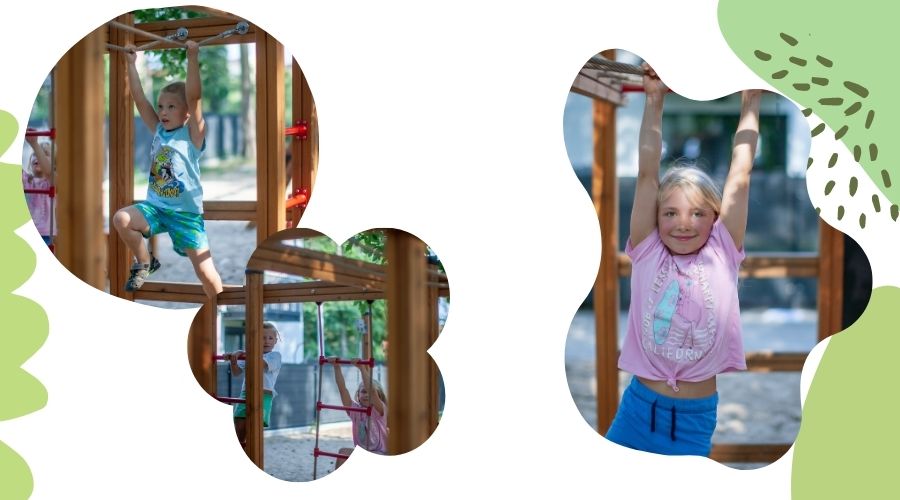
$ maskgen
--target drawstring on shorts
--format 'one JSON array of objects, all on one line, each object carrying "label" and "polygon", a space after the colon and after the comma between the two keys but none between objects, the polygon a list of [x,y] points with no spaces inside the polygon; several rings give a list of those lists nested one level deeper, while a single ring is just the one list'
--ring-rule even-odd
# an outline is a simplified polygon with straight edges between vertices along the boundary
[{"label": "drawstring on shorts", "polygon": [[[673,406],[670,411],[671,417],[671,423],[670,436],[672,441],[676,441],[676,408]],[[654,433],[656,429],[656,412],[657,402],[655,399],[651,405],[650,432]]]}]

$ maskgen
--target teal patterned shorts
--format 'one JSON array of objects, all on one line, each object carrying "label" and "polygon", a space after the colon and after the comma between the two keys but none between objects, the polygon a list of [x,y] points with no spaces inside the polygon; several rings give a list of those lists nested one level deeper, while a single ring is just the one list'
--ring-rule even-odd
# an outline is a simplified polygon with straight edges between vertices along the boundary
[{"label": "teal patterned shorts", "polygon": [[143,236],[148,238],[154,235],[168,232],[172,241],[175,252],[182,256],[186,256],[185,250],[201,250],[209,247],[207,235],[205,229],[203,214],[178,211],[154,206],[146,202],[141,202],[133,206],[143,214],[150,227],[149,232]]}]

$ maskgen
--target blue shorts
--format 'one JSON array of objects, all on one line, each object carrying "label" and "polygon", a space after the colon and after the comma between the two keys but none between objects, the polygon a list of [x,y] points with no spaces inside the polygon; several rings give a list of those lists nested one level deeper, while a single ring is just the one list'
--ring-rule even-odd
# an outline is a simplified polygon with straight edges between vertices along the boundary
[{"label": "blue shorts", "polygon": [[711,439],[716,427],[717,415],[718,394],[696,399],[678,399],[659,394],[644,385],[634,375],[630,384],[626,389],[616,415],[605,437],[611,441],[630,448],[665,455],[691,455],[708,456],[711,450]]},{"label": "blue shorts", "polygon": [[146,202],[141,202],[134,205],[142,214],[149,224],[150,230],[144,235],[147,239],[154,235],[168,232],[172,241],[175,252],[186,257],[185,249],[201,250],[209,247],[202,214],[178,211],[154,206]]},{"label": "blue shorts", "polygon": [[[263,426],[268,428],[272,406],[273,394],[269,392],[263,392]],[[243,403],[237,403],[233,408],[233,418],[247,418],[246,409],[246,405]],[[242,390],[239,397],[246,400],[246,392]]]}]

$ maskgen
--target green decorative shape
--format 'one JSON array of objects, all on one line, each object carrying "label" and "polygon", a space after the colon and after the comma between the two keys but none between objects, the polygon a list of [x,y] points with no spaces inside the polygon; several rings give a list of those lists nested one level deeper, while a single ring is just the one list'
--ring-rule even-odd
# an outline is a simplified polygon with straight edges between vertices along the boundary
[{"label": "green decorative shape", "polygon": [[896,451],[900,446],[900,433],[894,432],[897,424],[897,410],[900,406],[900,391],[896,391],[896,354],[900,349],[900,335],[896,335],[899,318],[900,290],[892,286],[874,289],[867,309],[859,320],[843,332],[832,337],[819,365],[804,404],[802,422],[795,447],[792,470],[792,500],[839,498],[895,498],[897,467]]},{"label": "green decorative shape", "polygon": [[[885,33],[896,33],[896,21],[900,16],[900,3],[869,0],[841,6],[810,0],[787,2],[779,0],[759,0],[750,8],[741,0],[720,0],[718,4],[719,25],[725,40],[734,52],[747,66],[781,93],[795,101],[803,108],[809,108],[834,131],[845,130],[836,139],[842,140],[850,151],[853,145],[879,144],[878,162],[864,156],[859,163],[869,178],[881,187],[881,165],[889,165],[892,172],[900,166],[900,143],[895,139],[900,126],[900,101],[897,97],[896,83],[900,72],[896,64],[884,63],[896,59],[896,44],[886,43]],[[825,78],[841,85],[815,86],[808,90],[798,90],[791,84],[810,80],[814,77]],[[840,106],[823,106],[818,99],[840,97],[849,103],[862,102],[858,108],[854,103],[846,111]],[[900,183],[883,188],[883,194],[893,204],[900,204]],[[791,70],[791,81],[771,77],[775,72]],[[753,55],[756,50],[771,55],[771,60],[763,61]],[[797,41],[796,46],[785,43],[784,34]],[[799,61],[811,61],[803,67]],[[880,121],[873,121],[877,112]]]},{"label": "green decorative shape", "polygon": [[[5,320],[3,346],[0,350],[0,378],[4,385],[3,402],[0,406],[0,421],[16,418],[38,410],[46,405],[48,397],[45,387],[35,378],[20,368],[23,363],[35,353],[46,340],[48,333],[48,321],[45,313],[39,305],[29,299],[11,294],[33,274],[36,262],[35,254],[25,241],[13,233],[30,219],[23,192],[21,165],[0,164],[0,246],[3,250],[2,266],[0,270],[0,316]],[[29,468],[22,458],[8,447],[0,443],[0,488],[3,498],[28,498],[33,488],[33,480]],[[14,117],[7,112],[0,110],[0,151],[8,150],[17,133],[18,127]]]},{"label": "green decorative shape", "polygon": [[848,81],[842,82],[846,88],[861,97],[864,98],[868,97],[869,93],[868,89],[854,82]]},{"label": "green decorative shape", "polygon": [[29,498],[33,490],[33,478],[30,470],[26,463],[17,453],[0,441],[0,493],[5,500],[23,500]]}]

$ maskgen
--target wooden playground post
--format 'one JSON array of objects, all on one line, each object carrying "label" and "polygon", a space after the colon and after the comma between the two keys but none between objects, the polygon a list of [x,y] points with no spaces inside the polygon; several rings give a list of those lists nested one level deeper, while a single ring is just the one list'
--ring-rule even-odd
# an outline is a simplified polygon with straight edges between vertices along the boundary
[{"label": "wooden playground post", "polygon": [[427,290],[427,268],[424,243],[413,235],[399,230],[387,230],[386,257],[387,263],[386,292],[388,308],[388,329],[391,339],[388,375],[389,388],[388,411],[392,431],[388,439],[388,453],[392,455],[405,453],[421,445],[431,434],[436,417],[430,415],[429,392],[428,343],[429,320],[427,300],[431,297]]},{"label": "wooden playground post", "polygon": [[820,219],[819,226],[819,251],[820,257],[819,262],[817,302],[819,311],[818,326],[818,339],[822,340],[834,334],[843,330],[843,299],[844,243],[844,235]]},{"label": "wooden playground post", "polygon": [[[134,105],[127,82],[127,62],[124,52],[111,50],[109,68],[109,194],[109,235],[107,239],[107,269],[110,294],[131,300],[134,293],[124,291],[123,287],[128,277],[131,260],[131,254],[113,227],[112,218],[116,211],[134,203],[134,157],[133,153],[134,131]],[[130,32],[116,29],[109,29],[109,43],[120,46],[124,46],[133,42],[134,35]],[[115,20],[128,25],[133,24],[133,14],[124,14]]]},{"label": "wooden playground post", "polygon": [[[433,433],[438,424],[439,408],[440,404],[439,381],[439,371],[433,359],[428,359],[428,385],[430,393],[428,413],[432,419],[429,434]],[[436,342],[440,332],[440,321],[439,292],[436,287],[429,287],[427,304],[428,308],[427,315],[429,327],[428,328],[428,345],[431,346]],[[435,268],[438,266],[429,266]]]},{"label": "wooden playground post", "polygon": [[[593,99],[594,159],[592,170],[592,196],[601,228],[601,246],[602,250],[600,268],[594,287],[594,306],[596,326],[598,332],[596,346],[597,406],[597,426],[600,433],[605,434],[614,418],[618,405],[618,388],[619,372],[617,367],[618,353],[617,339],[619,302],[618,297],[618,203],[618,186],[615,161],[615,120],[616,106],[610,102]],[[605,58],[614,59],[615,52],[611,50],[601,53]]]},{"label": "wooden playground post", "polygon": [[102,200],[100,193],[103,177],[103,112],[104,106],[103,59],[105,36],[101,27],[75,44],[60,60],[55,69],[53,93],[54,125],[57,129],[56,146],[58,200],[57,209],[58,235],[56,239],[56,257],[67,269],[84,282],[100,290],[105,289],[104,260],[103,253],[91,250],[104,247],[102,224]]},{"label": "wooden playground post", "polygon": [[262,242],[269,236],[284,228],[286,217],[284,192],[286,179],[285,174],[284,127],[284,61],[283,46],[269,34],[259,31],[256,38],[257,84],[257,192],[257,243]]},{"label": "wooden playground post", "polygon": [[217,382],[216,363],[214,359],[216,353],[218,312],[216,299],[212,298],[203,305],[194,319],[189,333],[187,350],[190,366],[195,378],[204,391],[212,395],[216,394]]},{"label": "wooden playground post", "polygon": [[246,290],[245,341],[246,367],[245,371],[247,416],[246,423],[247,429],[245,451],[248,456],[260,469],[264,468],[262,393],[263,381],[263,373],[262,360],[263,350],[262,339],[264,276],[262,271],[248,270],[246,272]]}]

